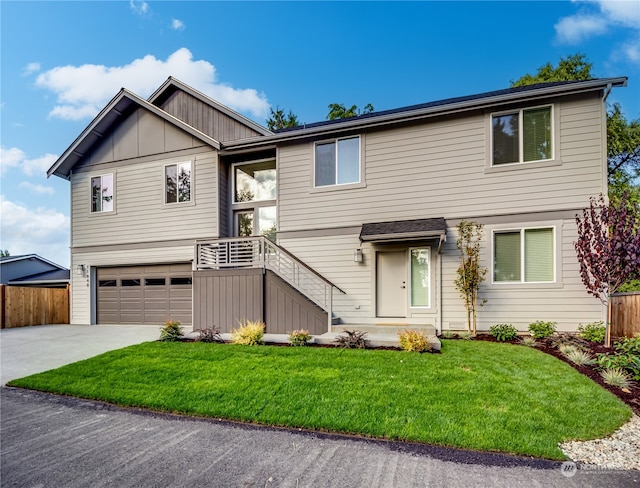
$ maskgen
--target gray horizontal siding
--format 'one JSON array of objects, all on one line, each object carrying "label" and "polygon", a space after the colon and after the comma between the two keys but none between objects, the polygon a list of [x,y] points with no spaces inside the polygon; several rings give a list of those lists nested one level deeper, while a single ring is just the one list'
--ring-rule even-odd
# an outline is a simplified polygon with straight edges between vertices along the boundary
[{"label": "gray horizontal siding", "polygon": [[521,165],[516,170],[487,171],[488,114],[478,113],[407,127],[364,134],[364,188],[319,191],[312,188],[313,143],[280,147],[278,160],[279,180],[279,231],[361,224],[366,222],[439,216],[458,219],[468,215],[493,215],[507,213],[546,211],[583,207],[589,196],[604,190],[602,103],[599,97],[572,98],[555,104],[559,126],[560,147],[555,150],[560,157],[557,165]]},{"label": "gray horizontal siding", "polygon": [[[193,239],[217,236],[217,153],[209,150],[198,154],[180,158],[152,160],[143,162],[129,161],[114,168],[72,174],[71,184],[72,198],[72,247],[142,242],[165,241],[173,239]],[[164,164],[186,160],[192,160],[192,203],[164,205]],[[90,209],[90,177],[112,172],[115,183],[115,211],[91,214]]]}]

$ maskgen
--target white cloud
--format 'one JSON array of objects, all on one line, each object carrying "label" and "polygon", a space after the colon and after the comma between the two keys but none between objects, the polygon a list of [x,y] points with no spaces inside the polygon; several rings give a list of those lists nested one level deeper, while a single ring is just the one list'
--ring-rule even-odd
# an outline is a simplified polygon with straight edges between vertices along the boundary
[{"label": "white cloud", "polygon": [[178,19],[172,19],[171,28],[174,30],[183,30],[185,29],[185,25],[184,22]]},{"label": "white cloud", "polygon": [[0,195],[0,212],[2,219],[0,224],[2,239],[1,248],[9,250],[12,255],[36,253],[63,266],[69,266],[69,240],[70,218],[62,213],[52,209],[42,207],[32,210],[4,199],[4,195]]},{"label": "white cloud", "polygon": [[581,5],[581,10],[574,15],[560,19],[555,25],[556,37],[560,43],[576,44],[591,36],[604,34],[611,28],[628,28],[636,30],[640,29],[640,0],[573,0],[573,2]]},{"label": "white cloud", "polygon": [[171,75],[237,111],[247,112],[259,117],[266,116],[269,106],[266,96],[254,89],[238,89],[218,81],[215,66],[204,60],[194,60],[191,52],[185,48],[180,48],[163,61],[149,55],[122,66],[109,67],[102,65],[87,64],[79,66],[62,66],[54,68],[39,75],[36,81],[36,85],[54,92],[57,96],[57,105],[50,111],[50,116],[68,120],[78,120],[94,116],[117,92],[123,86],[143,97],[147,97]]},{"label": "white cloud", "polygon": [[47,171],[59,157],[49,153],[34,159],[28,159],[25,153],[21,149],[14,147],[10,148],[0,147],[0,173],[3,174],[11,168],[20,168],[25,175],[32,176],[45,176]]},{"label": "white cloud", "polygon": [[34,62],[27,64],[23,71],[23,76],[28,76],[36,72],[40,71],[41,67],[40,63]]},{"label": "white cloud", "polygon": [[40,195],[45,194],[51,195],[55,193],[55,191],[53,187],[41,185],[42,184],[33,184],[26,181],[22,181],[19,186],[28,190],[32,192]]},{"label": "white cloud", "polygon": [[143,0],[130,0],[130,7],[133,12],[138,15],[143,16],[147,14],[150,10],[149,5]]}]

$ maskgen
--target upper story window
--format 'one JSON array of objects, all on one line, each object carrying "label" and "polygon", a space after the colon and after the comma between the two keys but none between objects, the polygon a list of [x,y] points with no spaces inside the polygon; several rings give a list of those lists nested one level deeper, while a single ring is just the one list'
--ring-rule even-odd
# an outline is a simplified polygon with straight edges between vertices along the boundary
[{"label": "upper story window", "polygon": [[552,106],[545,106],[506,112],[492,115],[492,164],[497,165],[528,162],[550,160],[554,158],[553,151],[553,114]]},{"label": "upper story window", "polygon": [[493,281],[497,283],[502,282],[522,283],[537,282],[555,282],[555,239],[553,226],[544,228],[526,228],[513,230],[497,231],[493,233]]},{"label": "upper story window", "polygon": [[165,203],[169,204],[174,203],[188,202],[191,201],[191,186],[192,182],[191,161],[165,165]]},{"label": "upper story window", "polygon": [[91,178],[91,213],[105,212],[109,212],[113,211],[114,205],[114,201],[113,174],[108,174],[97,176]]},{"label": "upper story window", "polygon": [[269,161],[263,161],[237,164],[233,166],[234,192],[234,203],[251,202],[272,200],[276,200],[276,163],[273,159]]},{"label": "upper story window", "polygon": [[315,187],[356,183],[360,183],[360,136],[343,138],[328,142],[320,142],[315,145]]}]

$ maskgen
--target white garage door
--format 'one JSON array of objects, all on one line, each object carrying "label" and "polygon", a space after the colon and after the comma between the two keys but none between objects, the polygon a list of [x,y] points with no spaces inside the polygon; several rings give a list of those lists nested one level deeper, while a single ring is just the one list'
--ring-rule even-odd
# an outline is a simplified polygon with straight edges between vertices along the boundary
[{"label": "white garage door", "polygon": [[97,324],[147,324],[162,325],[168,320],[179,321],[183,324],[192,324],[192,277],[191,264],[185,264],[99,268],[97,272]]}]

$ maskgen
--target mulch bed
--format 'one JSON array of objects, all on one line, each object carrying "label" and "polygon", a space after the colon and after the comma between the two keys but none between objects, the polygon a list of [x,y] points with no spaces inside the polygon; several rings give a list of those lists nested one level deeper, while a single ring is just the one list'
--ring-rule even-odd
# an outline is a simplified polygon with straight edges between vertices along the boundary
[{"label": "mulch bed", "polygon": [[[566,363],[601,386],[614,394],[631,407],[635,414],[640,415],[640,382],[632,381],[628,393],[619,388],[609,385],[603,381],[599,371],[590,366],[577,365],[568,360],[557,348],[553,346],[551,339],[548,338],[537,341],[536,349],[553,356]],[[589,348],[592,356],[594,357],[599,353],[609,353],[614,352],[613,347],[607,348],[600,344],[590,343],[585,341],[582,345]],[[486,334],[479,334],[475,340],[483,340],[493,342],[498,342],[493,336]],[[519,340],[505,341],[513,344],[519,344]]]}]

